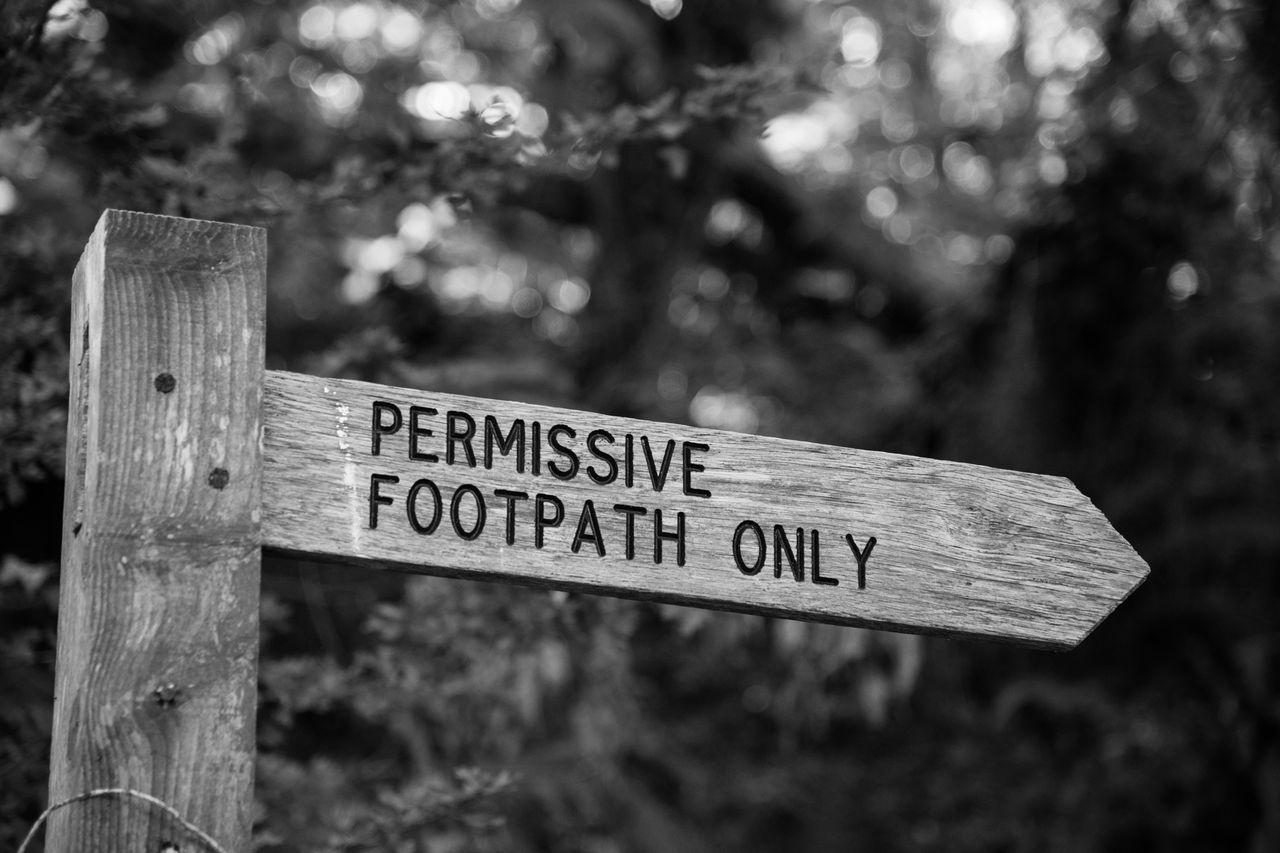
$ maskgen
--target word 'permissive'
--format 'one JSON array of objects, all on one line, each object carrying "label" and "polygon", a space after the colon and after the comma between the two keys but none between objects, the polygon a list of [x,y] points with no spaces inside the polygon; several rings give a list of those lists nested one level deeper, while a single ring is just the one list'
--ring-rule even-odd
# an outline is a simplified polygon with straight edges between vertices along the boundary
[{"label": "word 'permissive'", "polygon": [[[620,438],[604,428],[589,430],[581,446],[575,443],[580,432],[565,423],[545,424],[514,419],[505,433],[496,417],[487,414],[481,427],[468,412],[449,410],[443,415],[444,429],[438,436],[440,413],[436,408],[410,405],[408,419],[408,460],[432,463],[441,462],[438,444],[428,450],[431,441],[443,442],[444,464],[493,469],[495,452],[505,457],[515,454],[515,470],[523,475],[527,467],[532,476],[541,476],[544,470],[558,480],[569,481],[584,473],[596,485],[610,485],[620,480],[627,489],[637,486],[637,457],[643,457],[644,471],[654,492],[662,492],[667,484],[678,442],[668,438],[657,453],[649,436],[626,433]],[[681,492],[688,497],[711,498],[711,491],[693,485],[693,475],[705,471],[705,465],[694,458],[711,450],[708,444],[682,440],[679,457]],[[383,437],[399,432],[407,422],[399,405],[377,400],[372,404],[371,455],[380,455]]]}]

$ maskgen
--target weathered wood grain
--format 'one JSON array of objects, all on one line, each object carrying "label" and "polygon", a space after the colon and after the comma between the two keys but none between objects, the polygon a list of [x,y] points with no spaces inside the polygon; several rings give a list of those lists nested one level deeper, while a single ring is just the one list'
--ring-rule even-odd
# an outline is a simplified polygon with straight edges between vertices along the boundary
[{"label": "weathered wood grain", "polygon": [[[991,638],[1057,648],[1074,647],[1145,578],[1148,567],[1084,496],[1064,478],[619,418],[587,413],[268,371],[265,379],[263,545],[309,557],[893,630]],[[616,441],[595,444],[621,464],[625,434],[634,436],[636,467],[634,484],[594,482],[587,467],[607,481],[610,466],[587,448],[588,435],[606,429]],[[525,470],[518,471],[514,444],[485,468],[483,435],[486,416],[493,417],[504,438],[518,418],[525,426]],[[557,442],[582,454],[576,474],[561,480],[546,468],[550,460],[568,474],[570,459],[543,444],[540,474],[532,473],[533,422],[544,430],[563,423]],[[803,528],[806,564],[798,575],[788,558],[775,565],[774,525],[780,524],[794,552],[797,528]],[[462,440],[454,442],[451,464],[447,438],[450,411],[466,413],[476,425],[471,466]],[[685,561],[678,566],[674,539],[662,540],[662,563],[655,563],[654,518],[659,509],[669,536],[685,513]],[[655,491],[639,438],[648,436],[659,471],[668,438],[676,441],[666,483]],[[564,507],[564,522],[537,531],[538,494],[554,496]],[[758,524],[769,552],[757,574],[757,533],[746,527],[736,560],[732,542],[744,520]],[[442,497],[439,522],[431,485],[417,488],[415,531],[406,511],[410,490],[418,480],[430,480]],[[374,403],[394,404],[402,422],[383,406],[378,455],[373,454]],[[411,406],[419,406],[417,455],[410,459]],[[686,488],[682,466],[684,441],[693,443],[689,458],[695,466]],[[817,530],[820,558],[818,579],[812,568],[812,535]],[[477,532],[477,494],[485,501],[486,522]],[[859,586],[859,562],[846,537],[862,552],[865,587]],[[627,519],[634,525],[633,558],[627,558]],[[545,519],[556,518],[555,503],[547,498],[541,507]],[[374,474],[387,477],[376,486],[382,502],[370,502]],[[452,496],[458,495],[458,525],[448,515]],[[455,415],[455,433],[464,434],[467,420]],[[505,497],[494,490],[523,492],[527,499]],[[617,503],[645,509],[618,511]]]},{"label": "weathered wood grain", "polygon": [[[251,820],[260,560],[260,413],[263,367],[265,236],[261,229],[108,210],[100,221],[75,271],[71,341],[71,393],[50,797],[53,802],[97,788],[126,788],[157,796],[230,850],[247,850]],[[192,843],[165,814],[127,798],[100,798],[74,804],[51,815],[46,848],[51,851],[154,852],[170,840],[186,851]]]}]

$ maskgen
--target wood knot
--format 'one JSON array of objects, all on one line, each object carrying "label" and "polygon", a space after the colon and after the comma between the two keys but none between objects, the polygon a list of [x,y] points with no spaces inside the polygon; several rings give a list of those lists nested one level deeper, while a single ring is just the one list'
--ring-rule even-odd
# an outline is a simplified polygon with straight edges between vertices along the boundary
[{"label": "wood knot", "polygon": [[176,380],[173,375],[167,372],[162,372],[155,377],[154,382],[156,390],[162,393],[167,394],[173,391],[176,386]]},{"label": "wood knot", "polygon": [[213,469],[210,473],[208,479],[209,485],[218,490],[222,490],[229,482],[230,478],[229,471],[224,468],[219,467]]}]

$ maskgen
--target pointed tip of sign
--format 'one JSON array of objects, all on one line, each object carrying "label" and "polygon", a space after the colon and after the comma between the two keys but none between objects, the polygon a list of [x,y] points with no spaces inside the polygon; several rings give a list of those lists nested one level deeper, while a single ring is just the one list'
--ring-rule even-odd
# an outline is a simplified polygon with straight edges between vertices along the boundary
[{"label": "pointed tip of sign", "polygon": [[1100,595],[1093,595],[1093,619],[1082,626],[1080,631],[1061,647],[1066,650],[1075,648],[1092,634],[1102,622],[1106,619],[1144,583],[1150,574],[1150,566],[1137,552],[1125,536],[1118,531],[1103,512],[1068,478],[1060,478],[1078,496],[1082,506],[1096,521],[1098,539],[1104,546],[1095,565],[1097,570],[1109,576],[1105,591]]},{"label": "pointed tip of sign", "polygon": [[1146,581],[1150,573],[1150,566],[1134,552],[1134,563],[1126,567],[1125,576],[1131,580],[1129,587],[1118,597],[1107,601],[1107,606],[1099,612],[1093,622],[1085,627],[1078,636],[1061,648],[1068,651],[1077,647],[1092,635],[1099,626]]}]

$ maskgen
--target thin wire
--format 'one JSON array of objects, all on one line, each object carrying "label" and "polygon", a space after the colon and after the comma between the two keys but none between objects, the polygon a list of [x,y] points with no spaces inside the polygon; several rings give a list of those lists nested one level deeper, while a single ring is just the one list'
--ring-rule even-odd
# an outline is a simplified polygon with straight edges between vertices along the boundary
[{"label": "thin wire", "polygon": [[227,853],[227,851],[205,832],[182,816],[177,810],[163,801],[151,795],[134,790],[119,788],[93,789],[93,790],[73,796],[51,805],[39,816],[19,847],[16,853],[24,853],[40,828],[53,812],[74,803],[94,798],[117,795],[133,797],[160,808],[177,821],[190,833],[195,836],[216,853]]}]

